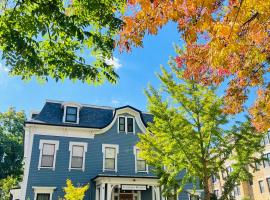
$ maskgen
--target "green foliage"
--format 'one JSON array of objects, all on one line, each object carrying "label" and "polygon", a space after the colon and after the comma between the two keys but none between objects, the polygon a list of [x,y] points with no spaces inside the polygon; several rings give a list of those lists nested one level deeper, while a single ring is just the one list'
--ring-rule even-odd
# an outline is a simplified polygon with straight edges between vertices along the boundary
[{"label": "green foliage", "polygon": [[23,147],[24,122],[26,118],[24,111],[16,112],[14,108],[9,108],[8,112],[0,113],[0,179],[4,179],[11,175],[17,177],[21,175],[22,173]]},{"label": "green foliage", "polygon": [[[148,98],[148,108],[150,113],[154,115],[154,119],[153,123],[148,123],[147,134],[140,134],[140,141],[137,146],[142,150],[140,156],[145,159],[152,166],[154,166],[155,171],[160,178],[160,181],[164,188],[163,193],[166,197],[172,195],[173,189],[177,188],[177,192],[180,192],[188,182],[192,182],[194,189],[198,189],[200,185],[204,188],[205,199],[209,200],[211,196],[208,183],[210,177],[223,169],[224,163],[232,156],[232,152],[237,151],[237,163],[234,167],[241,169],[252,160],[249,157],[253,151],[254,145],[247,145],[252,143],[252,140],[245,141],[244,130],[240,133],[236,133],[225,129],[229,116],[223,113],[223,99],[219,97],[215,94],[216,90],[214,87],[209,87],[198,84],[192,79],[185,79],[182,68],[177,68],[173,59],[169,63],[173,72],[170,73],[162,67],[162,73],[158,76],[162,84],[161,90],[157,90],[150,86],[146,94]],[[253,133],[251,132],[247,137],[253,137]],[[247,174],[243,173],[237,179],[246,175]],[[244,149],[240,147],[246,145]],[[179,177],[179,173],[183,175]]]},{"label": "green foliage", "polygon": [[12,176],[8,176],[7,178],[0,180],[0,199],[3,200],[10,200],[10,190],[15,187],[18,186],[19,179]]},{"label": "green foliage", "polygon": [[64,199],[67,200],[83,200],[85,195],[85,193],[89,188],[89,184],[85,185],[86,186],[77,187],[73,186],[72,181],[68,179],[66,182],[67,186],[64,189],[65,194]]},{"label": "green foliage", "polygon": [[[114,38],[116,34],[121,27],[122,23],[120,16],[125,6],[125,0],[90,0],[74,0],[70,1],[62,0],[4,0],[0,2],[0,47],[3,57],[10,68],[11,75],[20,75],[24,79],[28,79],[33,76],[47,80],[49,76],[56,80],[62,80],[66,78],[84,81],[90,83],[100,83],[105,80],[112,82],[116,82],[117,76],[112,66],[106,65],[106,59],[112,58],[113,51],[115,43]],[[90,58],[84,59],[90,53],[95,59]]]}]

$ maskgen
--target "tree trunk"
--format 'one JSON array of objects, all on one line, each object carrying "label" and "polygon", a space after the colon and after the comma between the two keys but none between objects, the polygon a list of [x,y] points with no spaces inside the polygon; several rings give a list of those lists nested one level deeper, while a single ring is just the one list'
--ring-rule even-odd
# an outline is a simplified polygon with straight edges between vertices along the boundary
[{"label": "tree trunk", "polygon": [[206,200],[210,200],[211,196],[211,195],[208,182],[209,181],[207,177],[206,176],[203,180],[203,184],[204,194],[204,198],[202,199]]}]

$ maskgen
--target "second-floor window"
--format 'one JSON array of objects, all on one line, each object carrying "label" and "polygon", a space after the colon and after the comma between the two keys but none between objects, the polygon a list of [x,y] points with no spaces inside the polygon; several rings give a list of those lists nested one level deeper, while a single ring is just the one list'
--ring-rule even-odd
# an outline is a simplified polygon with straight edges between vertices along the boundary
[{"label": "second-floor window", "polygon": [[104,143],[102,147],[103,155],[103,171],[113,171],[117,172],[117,157],[119,150],[119,149],[118,145],[105,144]]},{"label": "second-floor window", "polygon": [[267,178],[266,180],[269,192],[270,192],[270,178]]},{"label": "second-floor window", "polygon": [[135,159],[135,170],[136,174],[138,172],[148,172],[148,167],[146,161],[139,156],[140,150],[136,147],[134,147]]},{"label": "second-floor window", "polygon": [[126,131],[125,127],[126,129],[125,121],[125,117],[119,117],[119,132],[124,132]]},{"label": "second-floor window", "polygon": [[77,112],[78,108],[76,107],[67,106],[66,109],[66,117],[65,121],[68,122],[76,123],[77,121]]},{"label": "second-floor window", "polygon": [[87,151],[87,143],[77,142],[70,142],[69,150],[70,152],[70,161],[69,170],[75,169],[84,171],[85,167],[85,155]]},{"label": "second-floor window", "polygon": [[59,143],[58,141],[50,140],[40,140],[40,144],[39,147],[40,151],[39,166],[38,168],[50,168],[54,170],[55,168],[56,157],[56,153],[58,149]]}]

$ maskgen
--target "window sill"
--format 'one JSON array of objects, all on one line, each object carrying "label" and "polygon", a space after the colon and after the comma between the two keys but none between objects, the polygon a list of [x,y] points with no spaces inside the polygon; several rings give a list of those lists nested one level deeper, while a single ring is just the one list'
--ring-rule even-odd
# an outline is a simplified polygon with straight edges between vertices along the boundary
[{"label": "window sill", "polygon": [[39,167],[38,170],[46,169],[50,169],[54,171],[55,171],[55,168],[51,167]]},{"label": "window sill", "polygon": [[82,168],[69,168],[69,171],[75,170],[76,171],[80,171],[84,172],[85,170]]},{"label": "window sill", "polygon": [[113,169],[104,169],[103,172],[107,172],[105,171],[109,172],[113,172],[117,173],[117,170]]},{"label": "window sill", "polygon": [[148,171],[137,171],[137,173],[147,173],[148,175]]}]

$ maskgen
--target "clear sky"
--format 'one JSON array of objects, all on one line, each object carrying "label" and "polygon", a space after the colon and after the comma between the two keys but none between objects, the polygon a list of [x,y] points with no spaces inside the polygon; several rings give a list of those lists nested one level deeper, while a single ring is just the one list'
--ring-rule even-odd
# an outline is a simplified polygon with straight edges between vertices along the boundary
[{"label": "clear sky", "polygon": [[[156,87],[160,85],[155,73],[159,72],[160,65],[166,66],[169,58],[169,56],[176,56],[172,44],[177,44],[181,45],[181,41],[175,24],[170,23],[159,32],[157,36],[146,36],[144,42],[144,48],[134,48],[131,53],[124,53],[120,54],[117,50],[114,55],[117,62],[117,72],[120,78],[117,84],[106,83],[100,86],[89,86],[78,81],[74,83],[68,80],[56,83],[54,80],[42,84],[34,79],[26,82],[21,80],[19,77],[12,77],[8,76],[7,70],[3,62],[0,62],[0,112],[6,111],[8,107],[13,106],[18,110],[25,110],[28,115],[33,110],[40,110],[42,107],[46,99],[55,100],[72,101],[89,104],[118,107],[127,104],[142,110],[146,112],[146,98],[143,91],[146,89],[149,83]],[[254,100],[255,94],[252,92],[249,104]],[[219,95],[222,95],[222,91],[219,91]],[[242,118],[241,116],[236,118]]]},{"label": "clear sky", "polygon": [[118,50],[116,51],[114,56],[116,57],[119,65],[117,71],[120,78],[117,84],[113,85],[109,83],[99,86],[89,86],[78,81],[74,83],[68,80],[56,83],[54,80],[49,80],[49,82],[42,84],[34,79],[26,82],[21,80],[19,77],[12,77],[8,76],[7,70],[2,60],[0,66],[0,111],[6,111],[8,107],[13,106],[18,110],[25,110],[27,114],[32,110],[40,110],[42,107],[46,99],[70,101],[74,101],[82,103],[110,106],[116,107],[128,104],[142,110],[146,110],[146,98],[143,91],[147,86],[150,83],[155,86],[159,84],[155,74],[159,71],[160,65],[167,65],[169,56],[174,54],[173,44],[181,43],[175,24],[169,24],[166,28],[162,29],[157,36],[146,36],[144,43],[144,48],[133,49],[132,53],[125,53],[119,54]]}]

